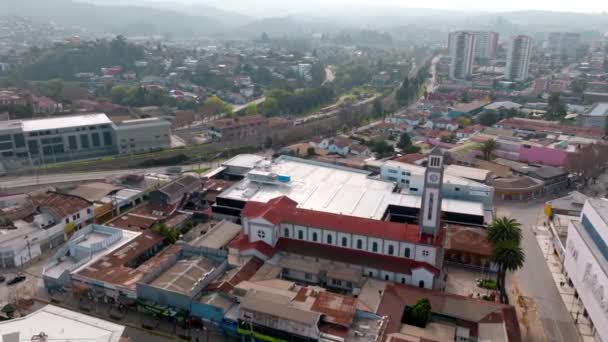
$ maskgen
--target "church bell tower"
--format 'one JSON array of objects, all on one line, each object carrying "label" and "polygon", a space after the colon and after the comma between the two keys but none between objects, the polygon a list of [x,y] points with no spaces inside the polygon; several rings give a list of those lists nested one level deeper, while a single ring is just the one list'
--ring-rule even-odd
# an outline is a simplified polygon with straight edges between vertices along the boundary
[{"label": "church bell tower", "polygon": [[422,201],[419,218],[420,234],[428,234],[436,237],[440,230],[441,220],[442,188],[444,171],[443,164],[443,160],[444,156],[442,151],[436,146],[431,152],[428,159],[428,163],[425,174],[424,187],[422,197]]}]

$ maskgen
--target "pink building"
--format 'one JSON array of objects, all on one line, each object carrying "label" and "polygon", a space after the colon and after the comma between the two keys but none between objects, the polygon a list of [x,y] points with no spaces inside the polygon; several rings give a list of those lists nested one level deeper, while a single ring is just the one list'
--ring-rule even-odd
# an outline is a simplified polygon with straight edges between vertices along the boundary
[{"label": "pink building", "polygon": [[522,145],[519,151],[519,161],[529,163],[534,163],[558,167],[562,167],[566,165],[567,160],[568,156],[568,152],[564,150],[550,148],[546,147],[538,146]]}]

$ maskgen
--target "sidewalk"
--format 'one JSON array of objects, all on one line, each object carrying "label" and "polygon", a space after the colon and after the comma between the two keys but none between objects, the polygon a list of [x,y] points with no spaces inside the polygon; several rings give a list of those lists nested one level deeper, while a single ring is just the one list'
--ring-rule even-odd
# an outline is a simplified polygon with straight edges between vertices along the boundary
[{"label": "sidewalk", "polygon": [[574,288],[569,286],[565,276],[562,271],[563,267],[560,260],[553,250],[553,246],[552,235],[548,227],[538,226],[536,230],[536,239],[543,253],[545,259],[561,297],[567,309],[575,322],[577,328],[584,342],[595,342],[589,320],[583,316],[584,308],[580,300],[574,297]]}]

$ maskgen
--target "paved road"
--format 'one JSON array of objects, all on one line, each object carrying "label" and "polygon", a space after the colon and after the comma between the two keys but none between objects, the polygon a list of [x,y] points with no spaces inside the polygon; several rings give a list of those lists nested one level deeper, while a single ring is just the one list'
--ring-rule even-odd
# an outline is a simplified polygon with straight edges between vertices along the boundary
[{"label": "paved road", "polygon": [[[0,177],[0,190],[40,185],[48,185],[71,182],[100,180],[132,174],[166,173],[167,167],[158,167],[156,168],[137,169],[117,170],[112,170],[92,172],[66,173],[53,174],[19,176]],[[182,171],[186,171],[201,168],[210,168],[217,167],[220,162],[216,162],[187,165],[179,165],[182,169]]]},{"label": "paved road", "polygon": [[523,236],[522,246],[526,255],[526,261],[524,267],[513,276],[509,277],[508,282],[517,284],[523,296],[532,298],[536,305],[538,317],[542,324],[547,341],[554,342],[576,342],[582,340],[561,298],[534,234],[534,228],[542,215],[543,201],[533,203],[506,203],[497,205],[497,215],[516,218],[522,224]]},{"label": "paved road", "polygon": [[250,105],[254,104],[258,105],[264,102],[265,101],[265,97],[262,97],[260,98],[245,104],[238,106],[233,107],[233,113],[236,113],[242,110],[247,108]]}]

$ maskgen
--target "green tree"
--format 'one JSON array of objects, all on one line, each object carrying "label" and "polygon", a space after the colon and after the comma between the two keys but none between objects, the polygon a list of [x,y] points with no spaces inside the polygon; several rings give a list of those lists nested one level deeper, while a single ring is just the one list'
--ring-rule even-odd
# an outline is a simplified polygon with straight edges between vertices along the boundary
[{"label": "green tree", "polygon": [[249,105],[248,105],[246,109],[246,115],[253,115],[258,114],[258,109],[257,104],[253,103]]},{"label": "green tree", "polygon": [[276,98],[272,97],[266,97],[266,98],[263,104],[263,113],[267,116],[275,116],[279,114],[279,106],[278,101]]},{"label": "green tree", "polygon": [[394,153],[394,151],[393,147],[384,140],[373,140],[371,146],[371,150],[376,153],[377,153],[380,158],[384,158],[390,156]]},{"label": "green tree", "polygon": [[309,157],[315,156],[316,155],[316,151],[314,147],[311,146],[307,148],[307,152],[306,156]]},{"label": "green tree", "polygon": [[380,99],[378,97],[375,101],[374,99],[373,106],[372,115],[377,118],[385,116],[384,115],[384,111],[382,103]]},{"label": "green tree", "polygon": [[421,298],[412,306],[411,311],[411,315],[412,319],[416,324],[414,324],[423,328],[427,325],[431,318],[432,312],[432,307],[430,302],[428,298]]},{"label": "green tree", "polygon": [[487,161],[491,160],[493,153],[498,147],[498,145],[495,139],[490,139],[486,141],[480,146],[480,150],[483,154],[485,160]]},{"label": "green tree", "polygon": [[398,143],[397,142],[397,147],[403,150],[404,149],[412,145],[412,143],[410,135],[406,132],[405,132],[400,135]]},{"label": "green tree", "polygon": [[162,224],[157,224],[152,227],[152,230],[156,232],[165,238],[165,240],[171,244],[173,244],[179,240],[180,234],[178,230],[176,229],[167,227],[164,223],[160,223]]},{"label": "green tree", "polygon": [[477,120],[481,125],[485,126],[490,127],[497,123],[499,121],[499,117],[496,112],[497,111],[491,110],[486,110],[478,115]]},{"label": "green tree", "polygon": [[548,99],[547,112],[547,119],[554,120],[560,120],[564,118],[567,113],[566,106],[562,102],[560,98],[560,93],[552,93]]},{"label": "green tree", "polygon": [[521,224],[516,220],[511,218],[505,217],[499,217],[494,220],[487,228],[488,241],[493,244],[497,244],[501,242],[508,241],[513,241],[520,242],[522,238]]},{"label": "green tree", "polygon": [[512,272],[517,270],[523,266],[525,261],[525,255],[518,241],[503,241],[494,245],[492,260],[498,268],[497,277],[497,284],[499,289],[501,302],[505,304],[509,304],[506,288],[505,278],[507,272]]},{"label": "green tree", "polygon": [[453,133],[448,134],[450,135],[445,135],[440,138],[440,141],[446,143],[453,144],[457,142],[457,136]]},{"label": "green tree", "polygon": [[207,113],[209,113],[214,115],[219,114],[228,113],[232,112],[232,107],[224,102],[217,96],[213,96],[206,99],[203,104],[203,110]]}]

